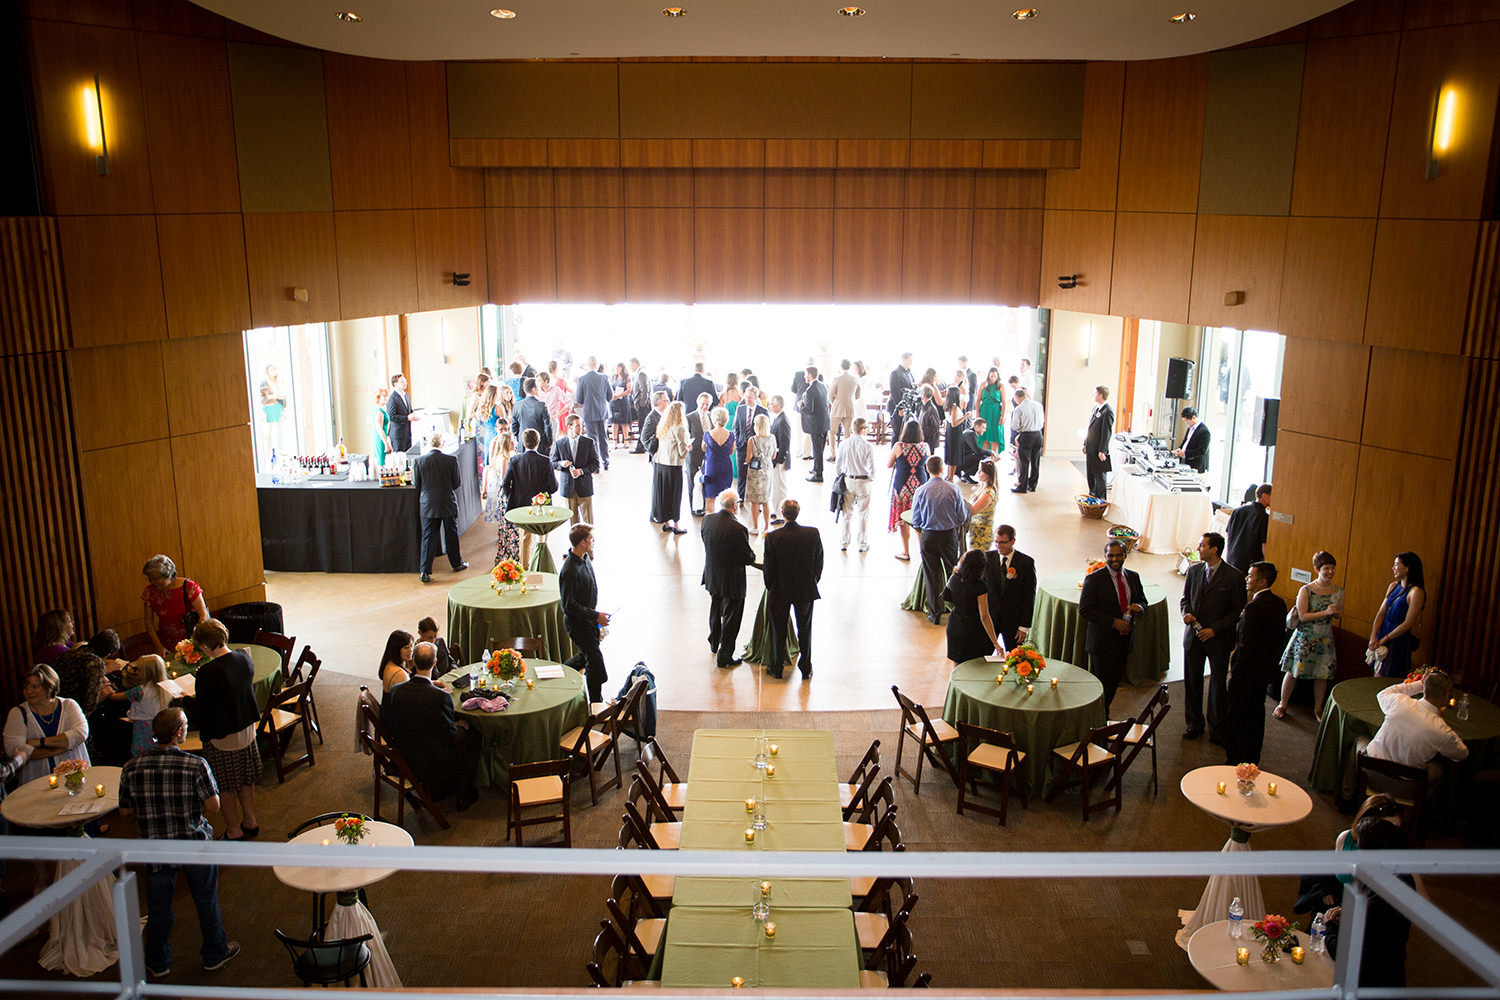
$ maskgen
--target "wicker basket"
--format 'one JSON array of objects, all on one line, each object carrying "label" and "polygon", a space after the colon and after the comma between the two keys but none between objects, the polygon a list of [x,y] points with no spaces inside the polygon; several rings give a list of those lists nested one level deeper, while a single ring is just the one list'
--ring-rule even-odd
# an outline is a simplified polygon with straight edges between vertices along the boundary
[{"label": "wicker basket", "polygon": [[1089,519],[1102,520],[1109,505],[1108,503],[1085,503],[1082,497],[1075,497],[1075,502],[1082,517]]},{"label": "wicker basket", "polygon": [[1127,553],[1131,552],[1137,545],[1139,541],[1139,534],[1129,536],[1109,536],[1110,541],[1118,541],[1124,546]]}]

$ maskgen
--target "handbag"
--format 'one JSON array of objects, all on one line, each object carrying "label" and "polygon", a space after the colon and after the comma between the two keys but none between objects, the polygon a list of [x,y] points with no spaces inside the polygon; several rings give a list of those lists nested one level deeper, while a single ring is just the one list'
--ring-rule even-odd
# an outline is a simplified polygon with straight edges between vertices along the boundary
[{"label": "handbag", "polygon": [[759,456],[750,458],[747,464],[748,469],[757,471],[763,468],[762,460]]},{"label": "handbag", "polygon": [[1301,626],[1302,621],[1295,603],[1288,612],[1285,621],[1285,626],[1287,630],[1296,630]]}]

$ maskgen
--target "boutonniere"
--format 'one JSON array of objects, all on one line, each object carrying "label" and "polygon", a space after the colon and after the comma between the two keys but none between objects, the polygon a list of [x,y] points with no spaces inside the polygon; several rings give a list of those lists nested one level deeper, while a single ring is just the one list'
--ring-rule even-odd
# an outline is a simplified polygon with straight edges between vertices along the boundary
[{"label": "boutonniere", "polygon": [[1008,566],[1006,575],[1008,579],[1013,579],[1017,576],[1017,572],[1015,566]]}]

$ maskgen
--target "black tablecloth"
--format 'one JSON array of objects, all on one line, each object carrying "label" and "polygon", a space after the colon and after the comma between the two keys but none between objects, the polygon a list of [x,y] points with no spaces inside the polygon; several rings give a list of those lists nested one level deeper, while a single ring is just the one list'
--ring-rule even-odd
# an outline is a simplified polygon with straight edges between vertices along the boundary
[{"label": "black tablecloth", "polygon": [[[417,573],[421,531],[416,490],[411,487],[381,487],[378,482],[306,482],[296,485],[272,484],[268,475],[256,476],[264,566],[269,570],[313,572]],[[458,529],[461,535],[482,512],[475,441],[464,441],[455,453],[459,460]]]}]

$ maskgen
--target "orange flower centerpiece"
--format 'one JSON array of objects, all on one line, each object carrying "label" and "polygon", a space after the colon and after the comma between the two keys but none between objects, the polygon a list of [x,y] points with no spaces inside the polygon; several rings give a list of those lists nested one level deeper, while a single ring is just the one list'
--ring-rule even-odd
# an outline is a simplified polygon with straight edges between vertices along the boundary
[{"label": "orange flower centerpiece", "polygon": [[532,499],[533,513],[540,514],[540,508],[551,505],[551,495],[546,492],[542,492],[535,495]]},{"label": "orange flower centerpiece", "polygon": [[486,671],[501,682],[501,687],[507,690],[513,686],[516,680],[525,674],[525,662],[520,653],[512,649],[500,649],[493,652],[484,665]]},{"label": "orange flower centerpiece", "polygon": [[1015,675],[1015,682],[1019,686],[1035,682],[1046,666],[1046,662],[1035,646],[1028,642],[1013,648],[1008,652],[1005,662],[1006,671],[1013,671]]},{"label": "orange flower centerpiece", "polygon": [[1264,962],[1271,964],[1279,962],[1282,949],[1295,943],[1295,936],[1291,933],[1299,927],[1298,923],[1288,921],[1284,916],[1273,914],[1266,914],[1263,919],[1252,924],[1252,930],[1255,938],[1263,944],[1261,957]]},{"label": "orange flower centerpiece", "polygon": [[1237,787],[1242,795],[1248,796],[1254,793],[1256,780],[1260,775],[1260,770],[1255,763],[1241,763],[1236,768]]},{"label": "orange flower centerpiece", "polygon": [[[1084,578],[1099,570],[1106,568],[1106,564],[1103,560],[1097,559],[1091,559],[1086,564],[1083,576]],[[1084,585],[1081,578],[1077,586],[1080,588]]]},{"label": "orange flower centerpiece", "polygon": [[521,586],[524,595],[526,587],[525,573],[517,562],[511,559],[504,559],[495,566],[492,571],[492,588],[502,593],[508,592],[509,587],[517,584]]},{"label": "orange flower centerpiece", "polygon": [[186,638],[175,644],[173,660],[185,670],[195,669],[204,660],[204,655],[196,646],[191,639]]},{"label": "orange flower centerpiece", "polygon": [[334,831],[337,838],[350,845],[355,845],[368,833],[367,818],[363,816],[354,816],[346,813],[334,821]]},{"label": "orange flower centerpiece", "polygon": [[75,795],[83,786],[85,775],[88,765],[78,759],[69,759],[58,764],[52,773],[63,778],[69,795]]}]

